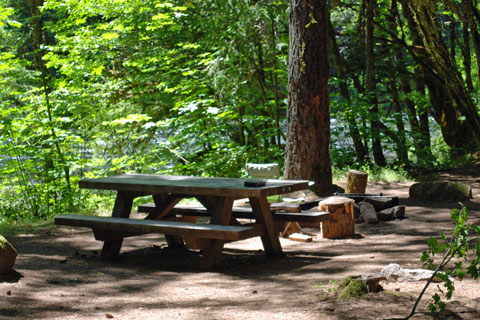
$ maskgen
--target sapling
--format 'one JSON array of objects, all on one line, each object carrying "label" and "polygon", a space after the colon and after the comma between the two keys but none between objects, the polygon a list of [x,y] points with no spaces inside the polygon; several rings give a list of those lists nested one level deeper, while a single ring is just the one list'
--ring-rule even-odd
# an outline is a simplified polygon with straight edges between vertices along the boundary
[{"label": "sapling", "polygon": [[[479,264],[480,260],[480,226],[467,223],[468,213],[466,207],[460,204],[462,208],[452,210],[451,217],[456,223],[455,227],[448,238],[443,232],[440,235],[440,241],[435,238],[431,238],[427,241],[428,249],[424,251],[421,260],[425,266],[434,271],[417,298],[409,315],[403,318],[397,319],[409,319],[416,313],[416,309],[421,299],[429,286],[435,278],[441,279],[446,290],[445,296],[447,300],[450,300],[455,289],[452,276],[462,279],[468,274],[474,279],[478,278],[480,270]],[[429,305],[429,311],[432,313],[445,310],[445,303],[437,292],[432,297],[432,301]],[[436,267],[434,261],[435,255],[442,254],[440,263]],[[453,268],[447,268],[447,265],[451,262],[454,257],[458,259],[453,264]],[[465,266],[463,262],[467,262],[467,258],[471,259],[470,263]]]}]

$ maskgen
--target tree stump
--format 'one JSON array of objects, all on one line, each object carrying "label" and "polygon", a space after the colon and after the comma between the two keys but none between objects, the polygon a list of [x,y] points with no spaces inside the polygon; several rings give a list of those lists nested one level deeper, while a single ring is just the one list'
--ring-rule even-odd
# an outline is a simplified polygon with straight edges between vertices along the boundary
[{"label": "tree stump", "polygon": [[329,197],[318,204],[319,211],[327,211],[332,213],[327,221],[321,222],[321,236],[324,238],[333,239],[337,239],[355,235],[354,205],[354,200],[344,197]]},{"label": "tree stump", "polygon": [[366,189],[368,178],[368,174],[364,172],[356,170],[350,170],[347,174],[347,181],[345,191],[345,193],[351,193],[364,194]]},{"label": "tree stump", "polygon": [[15,249],[4,237],[0,235],[0,275],[5,274],[11,271],[14,265],[16,259],[17,253]]}]

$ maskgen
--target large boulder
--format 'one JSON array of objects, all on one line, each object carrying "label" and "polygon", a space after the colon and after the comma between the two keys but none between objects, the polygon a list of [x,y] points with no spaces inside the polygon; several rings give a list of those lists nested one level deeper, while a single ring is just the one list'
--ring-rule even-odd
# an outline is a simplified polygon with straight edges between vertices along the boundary
[{"label": "large boulder", "polygon": [[14,248],[4,237],[0,235],[0,274],[4,274],[9,273],[12,269],[16,260],[17,252]]},{"label": "large boulder", "polygon": [[425,201],[448,202],[464,201],[472,198],[472,189],[469,185],[457,183],[449,182],[420,182],[412,185],[409,190],[409,194],[410,198]]}]

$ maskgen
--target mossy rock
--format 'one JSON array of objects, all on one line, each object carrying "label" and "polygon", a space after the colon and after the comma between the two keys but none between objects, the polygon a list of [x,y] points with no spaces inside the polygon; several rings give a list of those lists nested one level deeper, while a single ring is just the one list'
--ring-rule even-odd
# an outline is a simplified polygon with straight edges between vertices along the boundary
[{"label": "mossy rock", "polygon": [[5,274],[11,271],[14,265],[16,259],[17,253],[17,252],[14,248],[4,237],[0,235],[0,274]]},{"label": "mossy rock", "polygon": [[410,198],[416,199],[424,201],[450,202],[461,201],[465,201],[472,198],[472,189],[469,185],[457,183],[449,182],[419,182],[421,183],[416,183],[411,186],[409,192]]},{"label": "mossy rock", "polygon": [[353,279],[351,278],[353,277],[349,276],[347,277],[340,282],[337,287],[337,290],[339,290],[343,289],[348,286],[349,282]]},{"label": "mossy rock", "polygon": [[[360,297],[367,294],[368,293],[368,289],[366,283],[360,280],[352,279],[350,278],[349,282],[348,283],[341,291],[337,298],[339,300],[346,300],[351,298]],[[346,280],[348,279],[345,279],[342,283]]]}]

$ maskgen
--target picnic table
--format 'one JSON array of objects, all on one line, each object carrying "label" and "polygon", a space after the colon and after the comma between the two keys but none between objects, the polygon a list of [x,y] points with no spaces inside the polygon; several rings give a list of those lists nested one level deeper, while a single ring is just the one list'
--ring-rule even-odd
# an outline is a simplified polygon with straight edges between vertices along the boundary
[{"label": "picnic table", "polygon": [[[118,257],[124,237],[150,233],[164,233],[169,246],[174,246],[180,236],[196,237],[201,243],[203,267],[208,268],[218,263],[226,241],[235,241],[257,236],[261,237],[265,253],[269,255],[281,254],[282,250],[267,197],[307,189],[309,181],[267,180],[264,186],[245,186],[245,182],[253,179],[158,175],[144,174],[124,174],[110,177],[80,180],[79,184],[80,188],[103,190],[115,190],[117,194],[111,217],[101,217],[82,215],[65,215],[55,217],[55,224],[92,228],[96,240],[104,241],[101,256],[109,258]],[[176,204],[183,198],[195,198],[205,207],[209,214],[209,224],[201,224],[177,221],[172,213]],[[234,200],[248,198],[255,223],[238,225],[232,214]],[[130,219],[134,198],[152,195],[155,206],[144,219]]]}]

